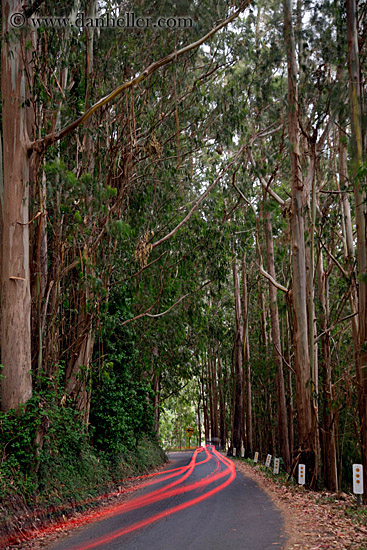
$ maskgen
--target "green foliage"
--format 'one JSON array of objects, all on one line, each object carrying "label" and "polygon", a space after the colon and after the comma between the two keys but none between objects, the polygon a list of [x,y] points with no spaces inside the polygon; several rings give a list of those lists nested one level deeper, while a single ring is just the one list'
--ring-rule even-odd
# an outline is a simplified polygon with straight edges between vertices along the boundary
[{"label": "green foliage", "polygon": [[119,365],[119,371],[115,372],[107,368],[102,374],[97,387],[94,392],[91,415],[91,421],[95,429],[93,440],[97,448],[108,456],[117,459],[129,451],[136,449],[138,443],[143,434],[152,435],[152,407],[148,399],[151,394],[149,386],[142,382],[134,382],[129,372],[123,369],[123,365]]},{"label": "green foliage", "polygon": [[355,523],[363,525],[366,525],[367,519],[367,508],[358,506],[354,507],[346,508],[346,513]]},{"label": "green foliage", "polygon": [[[35,493],[47,494],[51,489],[49,480],[53,479],[56,472],[58,482],[69,485],[79,477],[80,473],[79,467],[88,468],[89,457],[93,454],[80,413],[76,412],[72,406],[66,403],[60,406],[62,398],[62,393],[49,387],[42,391],[36,392],[26,405],[22,405],[18,411],[12,410],[5,413],[0,413],[0,446],[3,450],[0,472],[0,497],[4,497],[8,491],[21,492],[27,500]],[[60,464],[60,469],[53,470],[55,464]]]},{"label": "green foliage", "polygon": [[[36,394],[25,406],[16,411],[12,410],[6,413],[0,413],[0,445],[3,450],[0,467],[0,502],[7,503],[11,497],[20,498],[31,507],[35,505],[61,505],[60,512],[67,503],[83,504],[84,499],[100,493],[103,488],[128,476],[146,472],[152,467],[160,465],[167,458],[154,440],[139,432],[139,440],[135,439],[134,446],[127,447],[118,446],[106,438],[103,445],[111,443],[110,448],[105,447],[105,453],[91,444],[91,439],[80,416],[71,405],[65,404],[60,407],[60,395],[52,391]],[[42,447],[36,445],[42,432],[44,439]]]},{"label": "green foliage", "polygon": [[93,441],[97,448],[110,459],[117,460],[128,452],[135,451],[142,437],[153,435],[153,422],[152,393],[149,383],[141,376],[137,361],[137,354],[134,348],[134,333],[119,326],[129,312],[126,296],[122,288],[111,294],[107,308],[102,318],[103,331],[100,336],[103,347],[108,358],[100,370],[94,373],[91,409],[91,423],[94,428]]}]

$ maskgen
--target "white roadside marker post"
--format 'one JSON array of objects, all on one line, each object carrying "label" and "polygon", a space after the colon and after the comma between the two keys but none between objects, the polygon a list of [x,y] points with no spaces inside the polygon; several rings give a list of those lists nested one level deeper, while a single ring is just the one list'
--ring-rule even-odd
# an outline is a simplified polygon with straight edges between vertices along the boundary
[{"label": "white roadside marker post", "polygon": [[271,459],[272,459],[272,455],[270,454],[268,454],[266,460],[265,465],[268,469],[270,467]]},{"label": "white roadside marker post", "polygon": [[298,484],[301,485],[305,485],[305,465],[303,464],[299,464],[298,471]]},{"label": "white roadside marker post", "polygon": [[257,452],[255,452],[254,459],[254,461],[255,465],[258,461],[259,457],[259,453]]},{"label": "white roadside marker post", "polygon": [[360,464],[353,464],[353,493],[357,495],[357,503],[359,507],[361,504],[361,495],[362,495],[364,491],[363,484],[363,466]]},{"label": "white roadside marker post", "polygon": [[235,458],[236,454],[236,449],[234,446],[232,449],[232,454]]},{"label": "white roadside marker post", "polygon": [[245,454],[245,450],[243,446],[241,448],[241,457],[244,458]]},{"label": "white roadside marker post", "polygon": [[280,463],[280,459],[279,458],[275,458],[274,461],[273,473],[275,474],[279,474]]}]

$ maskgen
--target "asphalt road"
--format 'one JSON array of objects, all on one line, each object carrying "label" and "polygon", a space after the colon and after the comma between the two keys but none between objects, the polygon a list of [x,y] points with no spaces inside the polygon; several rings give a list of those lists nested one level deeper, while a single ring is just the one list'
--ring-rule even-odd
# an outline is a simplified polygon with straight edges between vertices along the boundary
[{"label": "asphalt road", "polygon": [[211,550],[217,548],[221,550],[271,550],[283,548],[285,540],[282,517],[280,513],[267,496],[252,480],[235,471],[234,462],[211,448],[200,451],[174,453],[170,454],[171,463],[165,472],[153,476],[144,481],[146,485],[127,500],[104,511],[105,516],[100,520],[74,530],[71,534],[49,546],[49,550],[144,550]]}]

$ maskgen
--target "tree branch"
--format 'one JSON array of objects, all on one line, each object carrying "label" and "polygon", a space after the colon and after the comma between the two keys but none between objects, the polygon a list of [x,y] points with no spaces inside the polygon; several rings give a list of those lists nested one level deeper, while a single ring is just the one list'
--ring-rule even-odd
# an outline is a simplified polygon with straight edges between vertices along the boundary
[{"label": "tree branch", "polygon": [[257,235],[256,241],[257,245],[257,249],[260,262],[259,269],[261,274],[265,277],[277,288],[287,294],[290,290],[279,283],[268,273],[264,270],[262,263],[262,255],[259,243],[258,232],[258,217],[255,208],[252,203],[248,200],[242,192],[236,185],[234,182],[232,182],[233,186],[240,195],[245,202],[251,207],[254,213],[256,221],[257,227],[257,231],[256,235]]},{"label": "tree branch", "polygon": [[340,263],[327,248],[322,239],[321,240],[321,235],[319,235],[319,239],[322,246],[331,259],[339,269],[346,279],[349,280],[350,276],[345,270]]},{"label": "tree branch", "polygon": [[288,289],[276,281],[270,274],[265,271],[262,265],[260,265],[259,268],[261,274],[266,278],[278,289],[287,294],[289,291],[289,289]]},{"label": "tree branch", "polygon": [[[261,174],[259,173],[257,174],[263,187],[283,208],[285,201],[274,191],[272,189]],[[255,162],[250,148],[249,147],[248,152],[249,158],[252,165],[255,170],[256,170],[256,164]]]},{"label": "tree branch", "polygon": [[176,234],[179,229],[189,220],[198,207],[209,194],[219,181],[237,160],[248,145],[244,145],[244,146],[240,148],[234,156],[230,163],[224,168],[215,180],[206,190],[199,198],[195,203],[191,209],[181,222],[169,233],[154,243],[152,245],[152,249],[161,244]]},{"label": "tree branch", "polygon": [[273,343],[274,348],[282,360],[285,364],[291,371],[294,374],[296,374],[294,369],[292,367],[286,360],[285,358],[280,351],[277,346]]},{"label": "tree branch", "polygon": [[350,319],[354,317],[359,313],[357,312],[353,312],[355,313],[350,314],[347,316],[341,319],[340,319],[317,336],[314,340],[314,344],[316,344],[321,338],[323,336],[328,333],[340,323]]},{"label": "tree branch", "polygon": [[60,140],[70,133],[89,119],[93,113],[111,101],[125,90],[136,85],[145,79],[157,70],[175,60],[180,56],[192,50],[197,48],[219,31],[235,19],[243,11],[247,8],[252,0],[245,0],[234,13],[200,39],[178,50],[173,52],[148,66],[144,71],[137,76],[119,86],[109,94],[98,101],[88,109],[85,113],[58,132],[49,134],[43,138],[35,141],[29,145],[28,152],[30,154],[34,151],[40,152],[44,151],[56,141]]},{"label": "tree branch", "polygon": [[123,326],[129,323],[147,315],[155,306],[159,301],[162,293],[163,287],[163,271],[161,272],[160,281],[160,289],[157,297],[153,304],[144,312],[132,318],[128,319],[123,322],[122,322],[120,326]]},{"label": "tree branch", "polygon": [[188,296],[194,293],[198,292],[203,288],[212,282],[213,281],[208,281],[202,285],[195,290],[191,292],[190,292],[183,296],[165,311],[161,313],[157,314],[150,314],[148,313],[145,315],[151,318],[157,318],[162,316],[169,312],[170,310],[180,303]]},{"label": "tree branch", "polygon": [[111,288],[116,285],[121,284],[129,280],[138,276],[144,271],[152,265],[158,261],[165,255],[166,255],[168,251],[167,250],[162,253],[162,254],[152,261],[143,267],[138,271],[132,275],[126,278],[121,280],[115,281],[109,284],[108,287]]}]

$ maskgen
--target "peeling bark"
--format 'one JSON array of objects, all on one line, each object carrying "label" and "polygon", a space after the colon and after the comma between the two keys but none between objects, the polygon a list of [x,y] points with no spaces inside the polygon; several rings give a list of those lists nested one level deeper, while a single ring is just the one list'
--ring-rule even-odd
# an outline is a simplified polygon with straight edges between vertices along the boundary
[{"label": "peeling bark", "polygon": [[2,5],[2,23],[3,27],[1,88],[3,105],[2,114],[3,136],[4,185],[3,194],[2,271],[2,286],[1,291],[2,311],[1,359],[3,366],[3,378],[1,386],[1,406],[4,411],[18,406],[28,400],[32,395],[31,362],[31,308],[29,246],[29,199],[30,163],[27,150],[29,140],[25,102],[28,94],[22,48],[25,48],[25,31],[16,32],[9,27],[9,14],[22,10],[21,4],[13,0],[3,0]]}]

